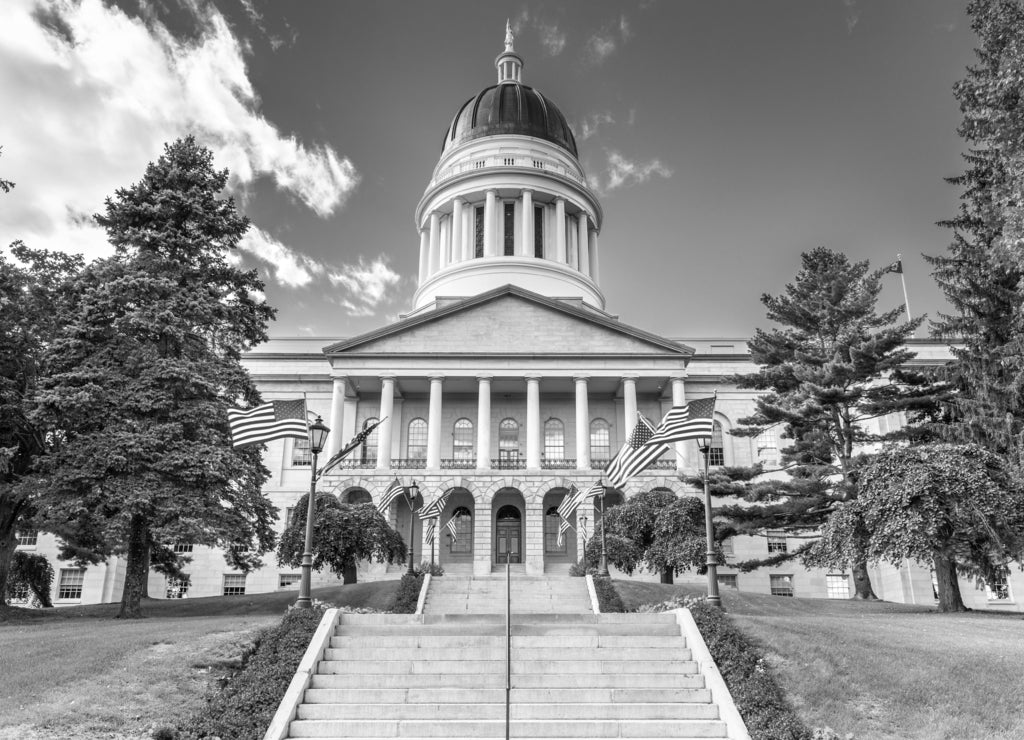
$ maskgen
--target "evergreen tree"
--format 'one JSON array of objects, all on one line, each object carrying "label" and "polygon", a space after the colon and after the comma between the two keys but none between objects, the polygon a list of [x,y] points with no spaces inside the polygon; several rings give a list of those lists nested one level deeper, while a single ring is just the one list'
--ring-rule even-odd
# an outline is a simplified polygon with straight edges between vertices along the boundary
[{"label": "evergreen tree", "polygon": [[[883,271],[870,271],[867,261],[851,263],[846,256],[822,247],[802,255],[802,268],[780,297],[762,296],[768,318],[779,326],[769,331],[758,329],[749,344],[752,360],[761,370],[732,379],[741,387],[764,391],[752,416],[742,419],[734,434],[753,437],[769,429],[782,430],[781,437],[792,441],[781,450],[785,475],[761,476],[761,468],[726,470],[713,474],[711,490],[715,496],[743,496],[750,505],[722,506],[717,513],[729,521],[717,534],[720,539],[737,534],[760,535],[766,528],[810,535],[826,523],[840,502],[857,497],[858,448],[864,444],[905,435],[906,431],[877,435],[869,432],[865,422],[883,415],[932,408],[935,390],[922,377],[903,368],[914,355],[904,345],[923,319],[900,322],[902,307],[876,314]],[[863,553],[850,558],[858,598],[874,598]],[[744,571],[801,556],[806,547],[790,552],[739,564]]]},{"label": "evergreen tree", "polygon": [[953,88],[964,117],[958,131],[969,147],[964,173],[947,181],[963,189],[958,215],[939,224],[953,230],[953,240],[946,255],[927,258],[934,268],[933,274],[955,311],[934,323],[935,333],[963,344],[952,349],[956,360],[947,370],[950,381],[959,389],[941,434],[952,441],[975,442],[999,454],[1009,455],[1018,467],[1024,464],[1024,272],[1024,119],[1019,111],[1024,95],[1024,8],[1018,0],[974,0],[967,9],[979,39],[978,64],[967,69],[967,76]]},{"label": "evergreen tree", "polygon": [[38,466],[41,489],[36,499],[44,528],[59,535],[65,544],[62,555],[83,563],[101,561],[115,553],[126,556],[126,575],[120,617],[138,617],[149,567],[179,576],[184,561],[172,552],[173,543],[184,542],[225,547],[229,563],[246,571],[274,544],[272,525],[276,511],[260,490],[269,473],[262,464],[260,446],[236,451],[231,447],[226,412],[229,405],[259,403],[257,389],[240,363],[241,353],[264,338],[273,310],[253,296],[263,287],[254,271],[242,272],[227,260],[249,225],[230,198],[221,198],[229,174],[213,169],[212,154],[189,137],[170,144],[139,182],[107,199],[105,213],[96,217],[114,247],[115,256],[92,263],[74,280],[74,296],[59,318],[63,328],[46,355],[52,370],[41,386],[36,418],[59,442]]}]

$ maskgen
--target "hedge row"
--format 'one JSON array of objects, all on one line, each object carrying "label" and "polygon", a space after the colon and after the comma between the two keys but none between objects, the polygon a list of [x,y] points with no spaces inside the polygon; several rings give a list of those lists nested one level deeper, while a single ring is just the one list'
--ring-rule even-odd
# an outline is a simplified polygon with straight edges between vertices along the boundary
[{"label": "hedge row", "polygon": [[410,614],[415,613],[424,576],[421,570],[411,574],[407,573],[402,576],[396,595],[395,600],[390,609],[391,613]]},{"label": "hedge row", "polygon": [[614,587],[610,578],[594,576],[593,581],[599,607],[602,613],[619,613],[627,611],[623,602],[620,596]]}]

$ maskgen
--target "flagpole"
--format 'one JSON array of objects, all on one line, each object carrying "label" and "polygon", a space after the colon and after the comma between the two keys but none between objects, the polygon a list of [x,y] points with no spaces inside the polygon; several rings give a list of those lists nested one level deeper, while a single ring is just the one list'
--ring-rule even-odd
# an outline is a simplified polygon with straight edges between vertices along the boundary
[{"label": "flagpole", "polygon": [[601,530],[601,555],[598,575],[602,577],[610,577],[610,573],[608,569],[607,560],[605,532],[606,527],[605,516],[605,505],[606,487],[602,485],[601,500],[602,525]]},{"label": "flagpole", "polygon": [[897,256],[900,267],[900,276],[905,302],[905,306],[908,322],[912,320],[912,315],[909,306],[909,301],[904,272],[902,266],[901,254],[898,253]]},{"label": "flagpole", "polygon": [[[706,544],[707,600],[710,605],[721,608],[721,598],[718,590],[717,573],[717,563],[713,547],[714,539],[714,533],[709,485],[709,465],[712,436],[697,440],[704,457],[703,471]],[[717,403],[717,389],[715,389],[711,415],[713,420],[714,407]]]}]

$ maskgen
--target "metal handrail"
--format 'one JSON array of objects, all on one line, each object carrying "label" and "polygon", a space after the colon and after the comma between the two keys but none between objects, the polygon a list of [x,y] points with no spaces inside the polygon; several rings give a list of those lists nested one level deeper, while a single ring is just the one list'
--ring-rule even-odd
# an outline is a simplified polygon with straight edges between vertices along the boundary
[{"label": "metal handrail", "polygon": [[505,739],[509,740],[510,736],[510,701],[511,681],[510,677],[511,655],[511,608],[510,565],[511,549],[506,552],[506,649],[505,672]]}]

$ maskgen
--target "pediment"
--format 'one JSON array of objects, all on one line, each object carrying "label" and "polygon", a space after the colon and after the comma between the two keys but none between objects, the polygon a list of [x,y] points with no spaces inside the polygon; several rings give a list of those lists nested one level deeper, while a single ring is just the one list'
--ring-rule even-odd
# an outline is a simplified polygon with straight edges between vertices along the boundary
[{"label": "pediment", "polygon": [[629,326],[596,312],[510,286],[506,286],[396,323],[373,332],[338,343],[324,349],[325,354],[375,354],[415,355],[432,354],[563,355],[567,354],[689,356],[694,350],[678,343]]}]

